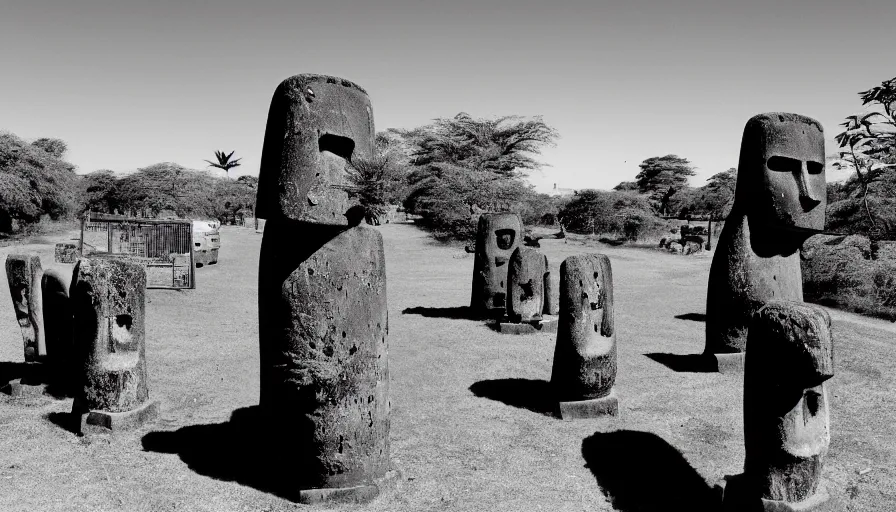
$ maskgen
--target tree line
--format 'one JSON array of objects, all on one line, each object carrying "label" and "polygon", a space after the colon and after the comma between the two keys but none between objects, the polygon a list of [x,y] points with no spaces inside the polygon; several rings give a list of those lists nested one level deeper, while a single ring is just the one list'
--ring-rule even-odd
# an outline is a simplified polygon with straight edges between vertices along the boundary
[{"label": "tree line", "polygon": [[[380,218],[392,204],[420,217],[419,223],[439,239],[469,240],[473,237],[478,216],[483,211],[513,211],[521,214],[526,225],[561,223],[568,231],[584,233],[613,233],[634,239],[663,225],[662,217],[725,219],[733,202],[737,169],[715,173],[701,188],[688,185],[695,173],[693,165],[685,158],[672,154],[644,159],[634,180],[620,183],[611,190],[581,190],[569,198],[537,193],[525,179],[527,173],[544,167],[537,158],[545,147],[554,145],[560,134],[540,117],[507,116],[485,119],[462,113],[412,129],[390,129],[376,134],[374,154],[367,158],[354,157],[348,161],[345,189],[365,207],[368,219]],[[79,176],[64,158],[66,146],[62,140],[45,138],[29,143],[9,133],[0,135],[0,234],[25,229],[45,216],[55,219],[78,214],[86,210],[152,217],[170,211],[179,216],[214,218],[224,222],[253,212],[257,177],[220,178],[173,163],[158,163],[123,176],[106,169]],[[896,128],[896,77],[859,94],[867,113],[848,117],[838,138],[838,154],[829,158],[830,167],[851,169],[852,175],[843,183],[828,183],[828,229],[890,239],[896,237]],[[240,164],[232,155],[219,150],[210,165],[227,171]]]},{"label": "tree line", "polygon": [[[201,218],[231,221],[242,215],[253,215],[257,177],[245,175],[235,179],[217,177],[203,171],[188,169],[176,163],[160,163],[148,166],[128,174],[117,174],[110,170],[101,170],[83,175],[76,174],[74,165],[65,160],[66,143],[60,139],[42,138],[29,143],[11,133],[0,133],[0,234],[7,235],[30,231],[44,217],[56,220],[76,217],[88,210],[105,213],[117,213],[134,216],[153,217],[165,212],[184,218]],[[234,167],[231,152],[220,167],[226,170]]]}]

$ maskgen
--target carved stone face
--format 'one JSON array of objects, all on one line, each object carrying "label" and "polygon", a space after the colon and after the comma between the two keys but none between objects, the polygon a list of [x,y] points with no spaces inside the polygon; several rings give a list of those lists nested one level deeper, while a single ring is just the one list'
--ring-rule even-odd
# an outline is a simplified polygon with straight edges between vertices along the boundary
[{"label": "carved stone face", "polygon": [[84,384],[77,398],[88,408],[116,412],[131,410],[148,400],[145,358],[145,299],[146,279],[145,270],[140,264],[122,260],[99,258],[82,258],[76,266],[71,291],[71,302],[74,313],[74,332],[78,363]]},{"label": "carved stone face", "polygon": [[781,113],[768,113],[752,117],[745,127],[738,173],[736,200],[757,220],[771,226],[806,231],[820,231],[824,229],[826,198],[826,186],[823,130],[820,124],[813,119],[795,114]]},{"label": "carved stone face", "polygon": [[546,258],[535,249],[521,246],[516,249],[511,256],[508,273],[507,298],[507,315],[513,322],[528,322],[541,319],[544,306],[544,278],[546,271]]},{"label": "carved stone face", "polygon": [[822,462],[830,442],[829,407],[824,383],[833,376],[833,344],[828,313],[819,307],[795,301],[771,300],[752,317],[746,354],[744,382],[744,419],[746,458],[745,469],[758,484],[764,498],[792,502],[802,501],[816,491]]},{"label": "carved stone face", "polygon": [[343,225],[351,224],[352,208],[357,209],[357,202],[348,192],[347,165],[357,158],[369,158],[372,154],[374,131],[373,118],[369,98],[358,85],[343,79],[320,75],[302,74],[284,80],[276,90],[270,108],[264,143],[257,196],[257,214],[259,218],[285,218],[322,224]]},{"label": "carved stone face", "polygon": [[602,261],[589,259],[587,267],[583,265],[578,274],[568,285],[573,290],[577,290],[578,300],[573,306],[580,325],[581,334],[576,341],[580,352],[593,354],[606,353],[610,351],[615,340],[613,330],[612,319],[608,318],[612,311],[611,296],[612,298],[611,282],[608,275],[608,267]]},{"label": "carved stone face", "polygon": [[519,215],[512,213],[485,213],[480,216],[477,232],[471,307],[478,311],[489,310],[498,310],[503,311],[506,306],[507,282],[509,263],[514,250],[519,246],[520,235],[522,231],[522,223]]},{"label": "carved stone face", "polygon": [[599,254],[570,256],[560,266],[560,304],[558,332],[551,382],[561,400],[581,400],[606,396],[614,385],[617,369],[613,305],[612,272],[609,257]]}]

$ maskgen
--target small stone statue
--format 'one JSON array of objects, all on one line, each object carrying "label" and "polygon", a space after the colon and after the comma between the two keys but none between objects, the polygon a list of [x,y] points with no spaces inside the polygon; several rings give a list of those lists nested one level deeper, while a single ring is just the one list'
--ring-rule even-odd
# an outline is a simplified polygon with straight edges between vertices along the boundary
[{"label": "small stone statue", "polygon": [[756,510],[779,511],[832,509],[829,496],[821,483],[822,466],[830,441],[829,406],[825,382],[833,376],[833,342],[830,329],[831,321],[826,311],[820,307],[796,301],[772,300],[755,314],[750,325],[744,376],[744,422],[746,459],[743,474],[730,478],[725,491],[723,509],[729,511]]},{"label": "small stone statue", "polygon": [[560,266],[560,292],[559,325],[551,381],[553,391],[559,402],[560,416],[565,419],[585,418],[608,414],[615,416],[618,412],[618,402],[614,389],[617,367],[616,333],[614,328],[612,272],[609,257],[599,254],[570,256]]},{"label": "small stone statue", "polygon": [[41,283],[43,272],[40,259],[38,255],[9,254],[6,260],[6,269],[13,305],[18,323],[22,331],[24,346],[24,357],[26,362],[36,362],[47,355],[44,333],[44,326],[42,306]]},{"label": "small stone statue", "polygon": [[76,387],[72,413],[79,422],[79,431],[83,433],[90,425],[115,431],[136,427],[158,417],[158,403],[150,400],[145,355],[145,303],[146,275],[144,267],[138,263],[110,258],[81,258],[75,266],[70,297],[74,323]]},{"label": "small stone statue", "polygon": [[507,278],[510,258],[515,250],[520,246],[523,228],[520,216],[514,213],[484,213],[479,216],[475,250],[471,302],[470,306],[474,314],[484,316],[503,316],[506,310]]}]

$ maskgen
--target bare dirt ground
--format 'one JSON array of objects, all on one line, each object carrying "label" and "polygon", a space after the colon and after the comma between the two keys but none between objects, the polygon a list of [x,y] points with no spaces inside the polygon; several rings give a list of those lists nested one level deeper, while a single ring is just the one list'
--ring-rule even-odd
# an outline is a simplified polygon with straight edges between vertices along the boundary
[{"label": "bare dirt ground", "polygon": [[[367,506],[331,507],[346,510],[403,511],[436,510],[500,511],[571,510],[714,510],[718,504],[714,486],[743,469],[742,377],[706,372],[692,356],[702,351],[709,254],[687,257],[641,249],[587,246],[561,240],[543,240],[541,249],[550,259],[555,278],[563,257],[592,250],[609,254],[613,265],[618,340],[620,417],[567,423],[553,417],[548,387],[555,340],[553,335],[506,336],[466,317],[473,258],[460,249],[437,244],[411,225],[390,224],[380,228],[386,243],[390,324],[390,366],[393,411],[391,437],[393,462],[403,474],[399,484]],[[151,395],[162,402],[161,420],[136,432],[78,437],[63,427],[72,399],[0,397],[0,511],[175,510],[239,511],[324,510],[287,501],[258,478],[259,469],[238,455],[251,441],[243,431],[229,427],[232,412],[251,410],[258,398],[258,372],[256,279],[261,236],[250,229],[224,227],[219,263],[197,270],[198,289],[185,292],[150,290],[147,307],[147,352]],[[832,444],[823,474],[845,510],[896,510],[896,329],[892,323],[834,311],[836,375],[830,384]],[[0,292],[0,373],[6,378],[22,360],[22,341],[7,292]],[[45,267],[53,267],[51,244],[1,248],[0,259],[13,251],[32,250],[41,254]],[[268,456],[271,465],[289,466],[274,453]]]}]

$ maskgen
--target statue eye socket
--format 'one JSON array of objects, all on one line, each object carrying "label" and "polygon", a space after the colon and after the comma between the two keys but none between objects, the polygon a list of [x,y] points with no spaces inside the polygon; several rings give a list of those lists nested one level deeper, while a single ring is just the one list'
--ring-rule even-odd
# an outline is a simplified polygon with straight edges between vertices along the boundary
[{"label": "statue eye socket", "polygon": [[824,168],[824,164],[819,162],[811,161],[807,161],[807,170],[809,174],[819,174],[823,172]]},{"label": "statue eye socket", "polygon": [[767,166],[770,170],[778,172],[785,172],[789,173],[800,172],[802,168],[802,164],[801,160],[788,157],[778,156],[773,156],[767,160]]}]

